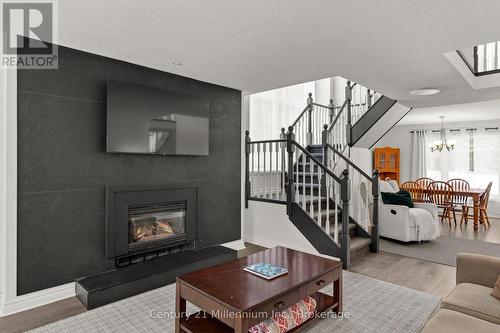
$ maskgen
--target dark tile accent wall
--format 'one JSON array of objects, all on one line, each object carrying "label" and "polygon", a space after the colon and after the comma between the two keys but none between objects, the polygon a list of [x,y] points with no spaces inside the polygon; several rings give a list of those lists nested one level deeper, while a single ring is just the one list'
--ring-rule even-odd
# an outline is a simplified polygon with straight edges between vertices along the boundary
[{"label": "dark tile accent wall", "polygon": [[[20,295],[74,281],[78,278],[114,268],[114,262],[105,258],[105,186],[121,184],[142,185],[182,182],[199,182],[199,215],[198,236],[202,247],[240,239],[240,142],[241,92],[236,90],[68,48],[59,47],[59,70],[18,70],[18,253],[17,292]],[[210,99],[210,157],[183,157],[113,154],[105,154],[106,116],[106,84],[107,80],[118,80]]]}]

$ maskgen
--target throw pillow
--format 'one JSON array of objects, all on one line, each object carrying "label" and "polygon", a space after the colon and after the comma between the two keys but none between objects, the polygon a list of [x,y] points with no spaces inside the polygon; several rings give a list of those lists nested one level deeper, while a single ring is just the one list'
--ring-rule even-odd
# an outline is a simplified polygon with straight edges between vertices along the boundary
[{"label": "throw pillow", "polygon": [[381,180],[379,183],[379,188],[380,192],[386,192],[395,193],[397,192],[392,186],[389,182]]},{"label": "throw pillow", "polygon": [[384,204],[400,205],[406,206],[413,209],[414,205],[411,196],[408,191],[401,190],[401,191],[397,193],[383,192],[381,193],[382,197],[382,200]]},{"label": "throw pillow", "polygon": [[500,275],[499,275],[496,281],[495,285],[491,294],[494,297],[500,300]]},{"label": "throw pillow", "polygon": [[406,190],[400,190],[396,193],[398,194],[405,197],[411,202],[411,207],[409,208],[414,208],[414,205],[412,197],[410,192]]}]

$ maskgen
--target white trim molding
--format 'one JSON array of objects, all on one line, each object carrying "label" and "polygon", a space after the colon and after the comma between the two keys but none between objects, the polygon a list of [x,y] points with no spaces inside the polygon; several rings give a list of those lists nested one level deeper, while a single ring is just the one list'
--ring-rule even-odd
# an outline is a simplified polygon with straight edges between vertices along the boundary
[{"label": "white trim molding", "polygon": [[37,307],[58,301],[64,299],[75,296],[75,282],[70,283],[54,287],[38,291],[29,294],[18,296],[4,304],[4,315],[8,315],[28,310]]},{"label": "white trim molding", "polygon": [[17,273],[17,69],[13,68],[2,68],[0,73],[0,95],[0,202],[0,314],[6,314],[6,304],[16,298],[17,288],[16,289]]}]

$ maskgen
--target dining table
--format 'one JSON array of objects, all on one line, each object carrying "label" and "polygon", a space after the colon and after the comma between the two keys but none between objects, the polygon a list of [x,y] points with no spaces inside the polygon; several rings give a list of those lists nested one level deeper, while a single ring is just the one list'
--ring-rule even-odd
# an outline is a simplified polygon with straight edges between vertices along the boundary
[{"label": "dining table", "polygon": [[[458,190],[450,191],[450,195],[454,196],[471,197],[473,204],[473,226],[474,230],[478,230],[479,222],[479,211],[480,199],[481,195],[485,192],[485,189],[473,188],[466,190]],[[434,193],[447,193],[447,191],[438,191],[430,189],[422,189],[422,193],[430,197]]]}]

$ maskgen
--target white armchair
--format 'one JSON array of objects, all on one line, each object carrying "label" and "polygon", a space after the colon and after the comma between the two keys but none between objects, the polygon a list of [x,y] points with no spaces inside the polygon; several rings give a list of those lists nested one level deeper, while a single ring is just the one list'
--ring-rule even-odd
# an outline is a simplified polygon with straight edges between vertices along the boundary
[{"label": "white armchair", "polygon": [[[440,233],[437,207],[433,204],[429,203],[415,203],[415,208],[410,208],[406,206],[384,204],[380,197],[379,202],[379,230],[380,236],[398,240],[404,242],[429,240],[436,239]],[[399,192],[399,187],[395,181],[380,181],[380,192]]]}]

